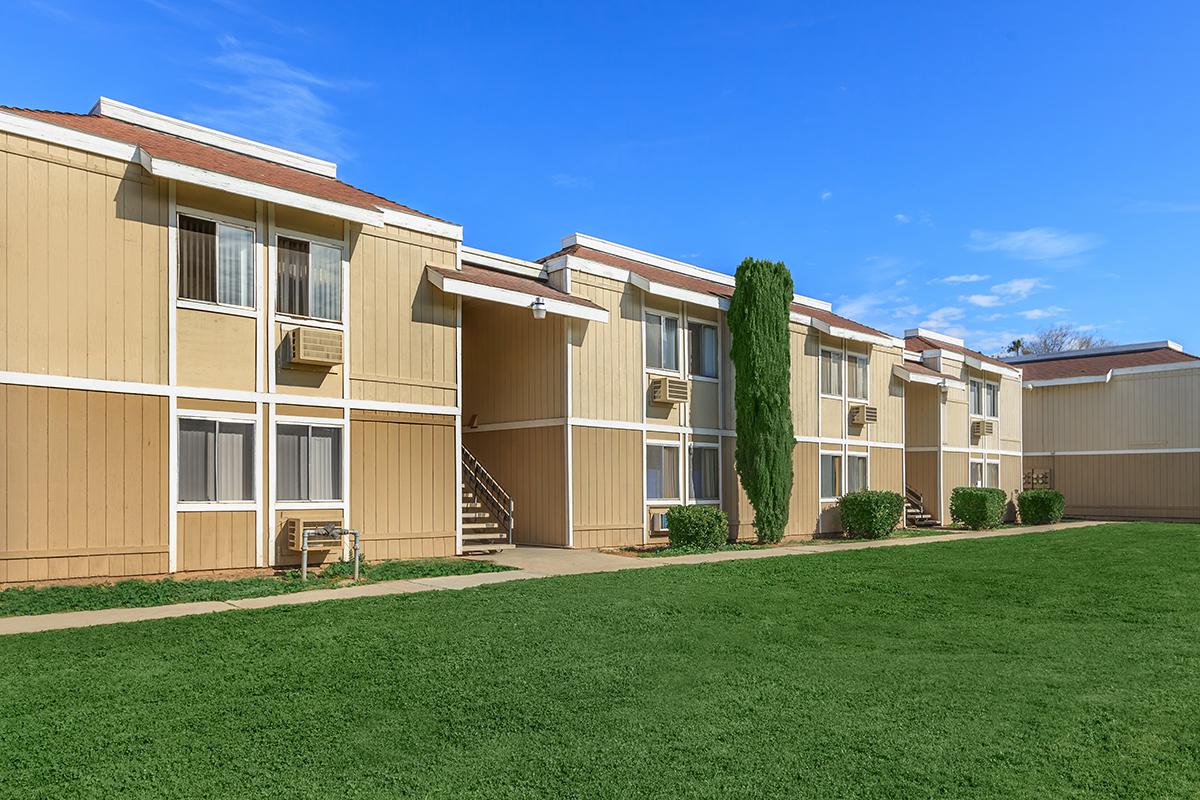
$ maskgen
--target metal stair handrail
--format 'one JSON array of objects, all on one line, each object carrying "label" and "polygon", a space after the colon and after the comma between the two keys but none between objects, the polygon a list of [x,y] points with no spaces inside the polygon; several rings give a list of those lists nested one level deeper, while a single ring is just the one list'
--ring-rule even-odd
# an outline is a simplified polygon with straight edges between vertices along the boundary
[{"label": "metal stair handrail", "polygon": [[509,543],[513,540],[514,503],[511,497],[464,445],[461,449],[462,476],[464,486],[470,489],[479,501],[506,530]]}]

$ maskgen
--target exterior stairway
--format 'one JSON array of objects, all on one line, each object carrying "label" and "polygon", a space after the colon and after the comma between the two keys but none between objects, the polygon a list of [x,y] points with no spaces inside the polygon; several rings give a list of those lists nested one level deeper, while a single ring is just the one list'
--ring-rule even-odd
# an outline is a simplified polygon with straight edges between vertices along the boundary
[{"label": "exterior stairway", "polygon": [[514,505],[511,497],[464,446],[461,455],[462,481],[462,554],[492,552],[513,548],[513,519]]},{"label": "exterior stairway", "polygon": [[906,527],[937,527],[940,522],[927,512],[922,496],[910,486],[906,486],[904,505]]}]

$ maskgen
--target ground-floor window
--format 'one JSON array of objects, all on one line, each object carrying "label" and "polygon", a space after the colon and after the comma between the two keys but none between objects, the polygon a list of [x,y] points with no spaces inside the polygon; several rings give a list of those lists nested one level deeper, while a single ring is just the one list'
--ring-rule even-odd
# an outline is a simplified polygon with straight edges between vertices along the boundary
[{"label": "ground-floor window", "polygon": [[178,498],[180,502],[250,502],[255,500],[255,427],[254,423],[180,417],[179,422]]},{"label": "ground-floor window", "polygon": [[277,496],[280,501],[326,501],[342,499],[342,428],[292,424],[278,424],[277,429]]},{"label": "ground-floor window", "polygon": [[693,443],[691,449],[691,462],[690,466],[691,478],[690,484],[691,490],[691,499],[698,502],[714,502],[719,500],[719,450],[717,444],[707,444]]},{"label": "ground-floor window", "polygon": [[869,464],[868,457],[864,454],[848,454],[846,468],[846,489],[847,493],[867,490],[869,485]]},{"label": "ground-floor window", "polygon": [[975,487],[1000,488],[1000,467],[999,462],[970,461],[970,485]]},{"label": "ground-floor window", "polygon": [[835,500],[841,495],[842,473],[842,454],[822,453],[820,457],[820,495],[822,500]]},{"label": "ground-floor window", "polygon": [[646,449],[646,495],[649,500],[679,500],[679,446],[675,444],[647,444]]}]

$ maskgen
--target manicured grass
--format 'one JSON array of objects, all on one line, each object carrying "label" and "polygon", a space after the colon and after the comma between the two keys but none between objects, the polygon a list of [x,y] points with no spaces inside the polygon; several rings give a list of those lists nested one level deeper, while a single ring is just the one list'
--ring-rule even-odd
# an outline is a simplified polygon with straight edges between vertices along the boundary
[{"label": "manicured grass", "polygon": [[671,557],[704,553],[758,549],[773,545],[758,545],[747,542],[727,543],[715,548],[710,548],[682,545],[665,545],[647,548],[633,547],[625,548],[620,552],[642,558],[667,558]]},{"label": "manicured grass", "polygon": [[1136,524],[997,538],[513,582],[470,590],[365,599],[2,638],[0,646],[0,796],[28,798],[97,797],[775,798],[818,797],[1064,798],[1200,796],[1200,526]]},{"label": "manicured grass", "polygon": [[[354,566],[349,562],[336,562],[319,573],[310,573],[307,583],[301,580],[299,570],[279,576],[264,576],[225,580],[215,579],[199,579],[125,580],[112,583],[19,588],[0,590],[0,617],[112,608],[146,607],[188,602],[232,600],[335,587],[352,580]],[[500,571],[509,569],[493,563],[462,559],[421,559],[363,563],[360,568],[360,583]]]}]

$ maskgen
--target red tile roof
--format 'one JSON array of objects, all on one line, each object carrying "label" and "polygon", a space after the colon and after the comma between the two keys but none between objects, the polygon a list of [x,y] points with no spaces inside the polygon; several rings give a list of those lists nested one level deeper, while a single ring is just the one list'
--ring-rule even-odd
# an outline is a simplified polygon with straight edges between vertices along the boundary
[{"label": "red tile roof", "polygon": [[543,282],[533,278],[474,266],[464,263],[460,270],[430,265],[428,268],[447,278],[462,280],[481,285],[531,294],[580,306],[601,310],[602,307],[584,298],[573,296],[554,288]]},{"label": "red tile roof", "polygon": [[927,350],[945,350],[972,357],[986,363],[1010,369],[1015,369],[1021,366],[1009,364],[999,359],[965,347],[942,341],[919,336],[906,337],[905,344],[906,349],[916,352],[923,352]]},{"label": "red tile roof", "polygon": [[355,187],[338,180],[266,160],[209,145],[98,114],[78,114],[0,106],[1,110],[89,134],[140,147],[154,157],[330,201],[365,209],[387,208],[438,221],[443,220]]},{"label": "red tile roof", "polygon": [[1170,348],[1165,347],[1135,352],[1088,355],[1072,355],[1068,353],[1059,358],[1022,362],[1015,365],[1022,367],[1024,380],[1050,380],[1066,378],[1101,376],[1106,375],[1110,370],[1119,368],[1149,366],[1200,361],[1198,357]]},{"label": "red tile roof", "polygon": [[[643,262],[578,245],[574,245],[551,254],[539,260],[540,264],[563,255],[569,255],[635,273],[648,280],[687,290],[727,299],[733,296],[734,287],[723,283],[683,274],[647,264]],[[793,303],[790,310],[831,325],[870,335],[891,338],[891,335],[820,308]]]}]

